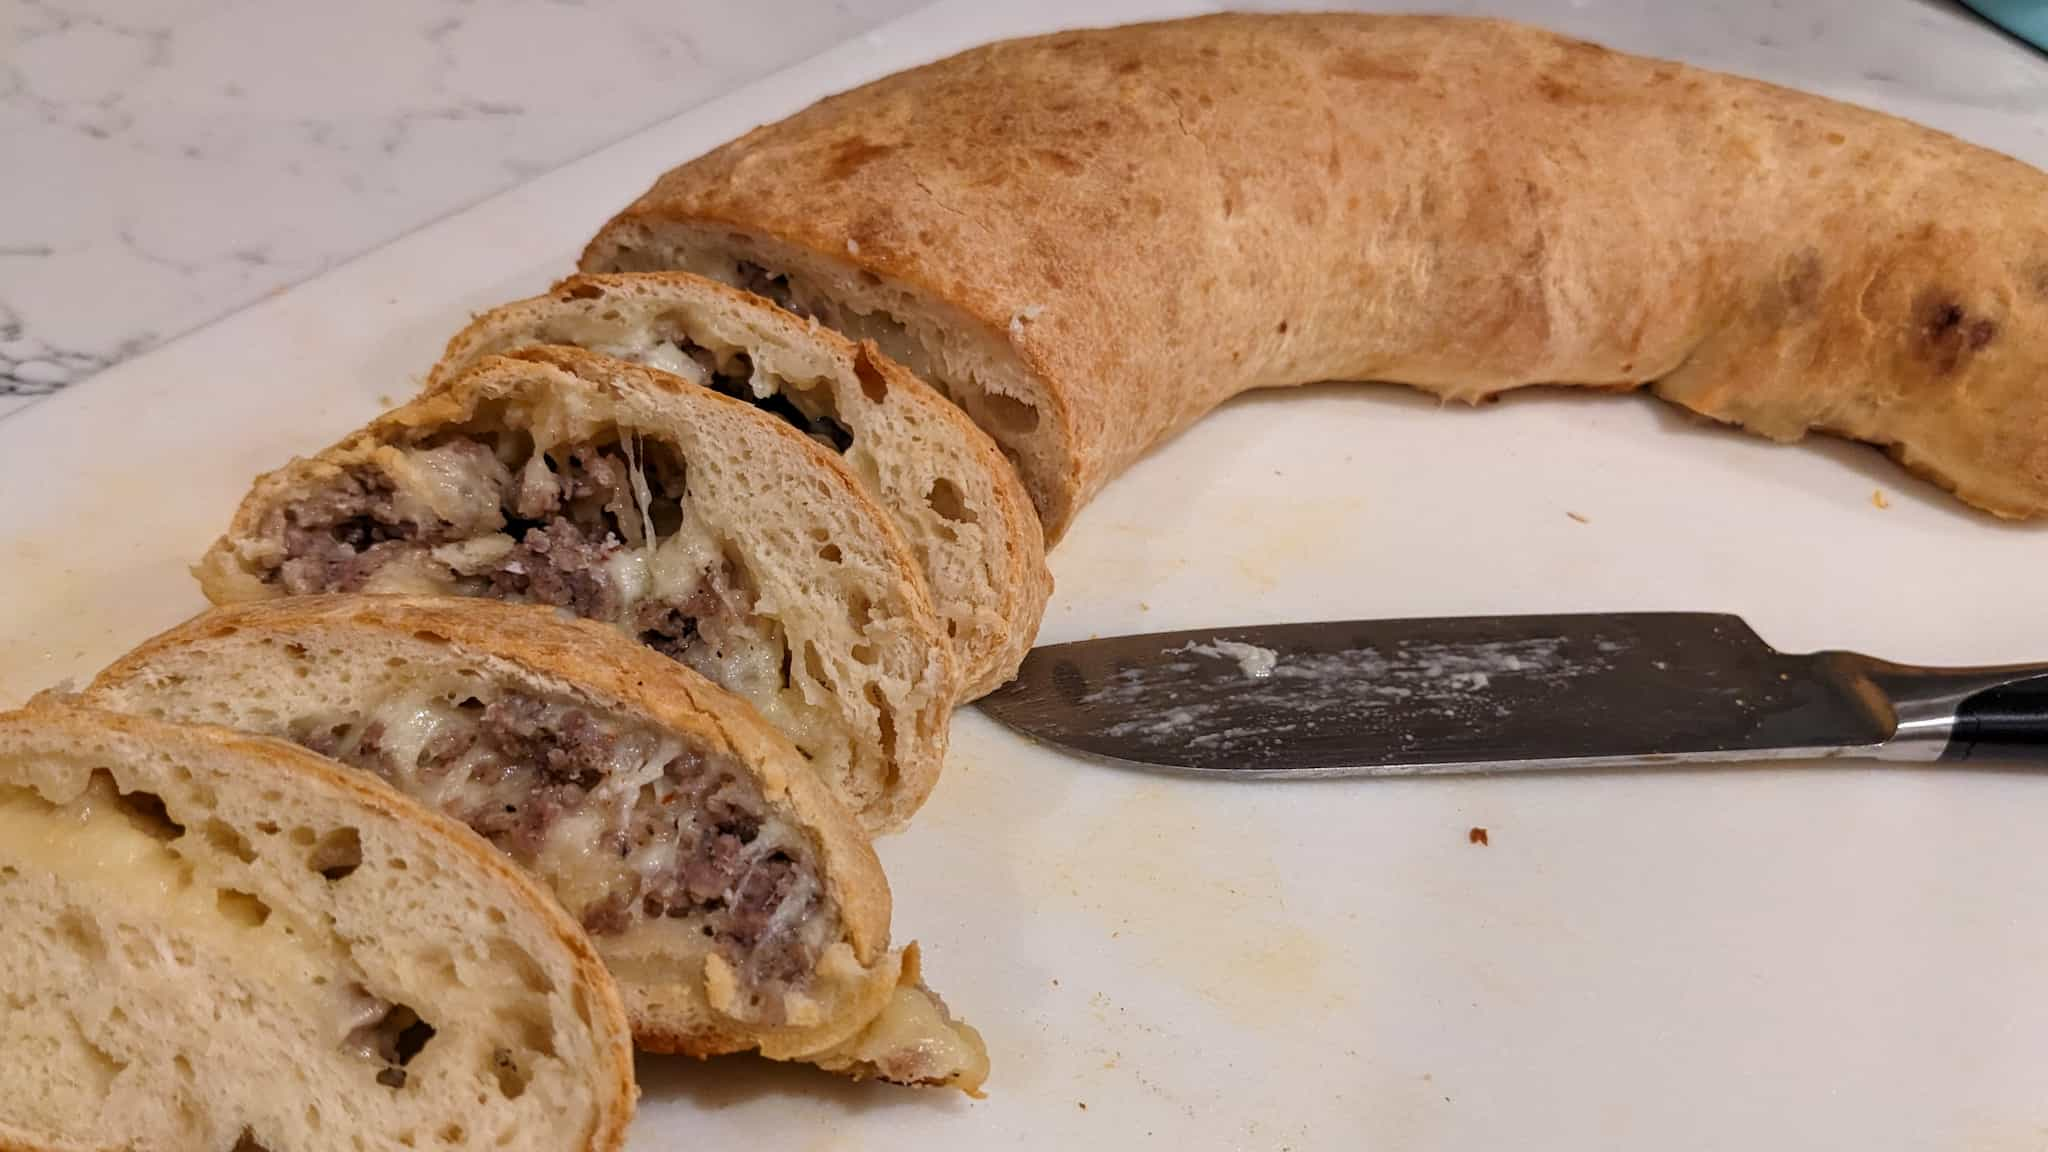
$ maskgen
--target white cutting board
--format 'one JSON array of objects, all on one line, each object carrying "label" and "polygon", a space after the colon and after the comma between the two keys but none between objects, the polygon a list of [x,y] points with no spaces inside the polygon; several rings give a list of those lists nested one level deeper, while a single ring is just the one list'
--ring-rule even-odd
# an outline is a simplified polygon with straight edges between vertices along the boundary
[{"label": "white cutting board", "polygon": [[[1120,773],[1037,750],[968,710],[957,717],[946,778],[912,830],[881,845],[895,884],[897,939],[925,941],[930,979],[984,1033],[995,1062],[987,1100],[854,1085],[757,1061],[645,1061],[635,1146],[823,1148],[2044,1148],[2048,1136],[2048,779],[2014,773],[1807,767],[1505,779],[1214,785]],[[1446,410],[1395,390],[1322,388],[1237,402],[1137,467],[1089,509],[1058,553],[1045,639],[1211,624],[1386,615],[1659,608],[1740,611],[1780,647],[1852,646],[1915,662],[2048,659],[2040,585],[2048,534],[1974,516],[1854,446],[1775,447],[1693,424],[1646,400],[1528,395],[1485,410]],[[1,422],[0,702],[94,668],[202,604],[183,568],[218,532],[253,473],[326,443],[409,390],[466,311],[544,287],[602,219],[665,167],[826,92],[996,35],[1165,12],[1166,6],[1073,1],[1016,12],[964,1],[945,4],[585,160]],[[1725,22],[1781,30],[1792,19],[1760,3],[1718,5],[1720,23],[1637,4],[1556,1],[1515,10],[1626,47],[1736,64]],[[2048,164],[2039,107],[1901,95],[1895,75],[1889,106]],[[2010,46],[1965,30],[1927,41],[1951,75],[1969,75],[1974,43],[2011,76]],[[1897,52],[1896,38],[1864,33],[1817,66],[1821,90],[1854,89],[1855,52]],[[1819,9],[1929,20],[1917,5],[1835,3]]]}]

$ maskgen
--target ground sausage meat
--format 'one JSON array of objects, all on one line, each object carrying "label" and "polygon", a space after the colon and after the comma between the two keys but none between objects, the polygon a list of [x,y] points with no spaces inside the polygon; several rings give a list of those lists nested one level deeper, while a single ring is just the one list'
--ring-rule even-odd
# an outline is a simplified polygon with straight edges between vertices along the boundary
[{"label": "ground sausage meat", "polygon": [[[412,696],[366,714],[302,719],[291,733],[302,745],[375,772],[400,789],[437,805],[549,882],[570,912],[595,936],[615,935],[647,921],[683,921],[702,933],[754,989],[800,989],[838,928],[817,871],[817,851],[800,830],[775,815],[753,779],[728,758],[565,702],[509,689],[485,701],[471,694],[424,702]],[[766,995],[762,1010],[773,1013],[780,998]]]},{"label": "ground sausage meat", "polygon": [[403,552],[413,550],[420,528],[398,516],[393,504],[394,489],[388,478],[373,468],[361,467],[343,472],[328,486],[312,496],[272,511],[264,531],[282,544],[284,557],[274,578],[294,595],[327,591],[358,592],[377,570]]},{"label": "ground sausage meat", "polygon": [[[714,654],[694,652],[702,636],[725,634],[750,611],[739,573],[728,560],[694,558],[684,565],[654,563],[657,549],[673,541],[684,519],[684,467],[671,451],[635,438],[559,445],[541,453],[519,443],[495,449],[475,437],[458,434],[416,444],[334,472],[325,484],[269,512],[259,535],[271,545],[261,578],[289,593],[427,590],[545,604],[620,626],[673,658],[702,665]],[[671,578],[655,587],[648,576],[657,567]]]},{"label": "ground sausage meat", "polygon": [[606,562],[618,546],[616,538],[589,539],[573,522],[556,515],[543,526],[528,528],[513,547],[488,572],[490,594],[495,597],[565,607],[585,618],[612,620],[619,612],[620,596]]}]

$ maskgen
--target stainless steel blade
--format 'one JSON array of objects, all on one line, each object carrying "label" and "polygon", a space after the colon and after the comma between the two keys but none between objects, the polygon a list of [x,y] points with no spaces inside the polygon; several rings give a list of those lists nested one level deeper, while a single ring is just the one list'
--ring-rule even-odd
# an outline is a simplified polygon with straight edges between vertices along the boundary
[{"label": "stainless steel blade", "polygon": [[1693,613],[1638,613],[1359,621],[1201,630],[1102,639],[1037,648],[1025,660],[1018,679],[979,702],[992,717],[1041,740],[1101,758],[1156,767],[1247,775],[1393,774],[1602,766],[1670,760],[1812,757],[1874,749],[1894,734],[1892,707],[1863,674],[1871,662],[1843,652],[1792,656],[1775,652],[1736,616]]}]

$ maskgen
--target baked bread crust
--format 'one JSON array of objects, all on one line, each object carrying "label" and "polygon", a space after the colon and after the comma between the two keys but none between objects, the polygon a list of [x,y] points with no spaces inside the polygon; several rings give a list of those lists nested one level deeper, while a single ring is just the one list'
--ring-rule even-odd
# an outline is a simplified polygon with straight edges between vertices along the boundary
[{"label": "baked bread crust", "polygon": [[1401,382],[1468,403],[1533,383],[1653,390],[1690,410],[1783,441],[1817,431],[1869,441],[1973,505],[2005,517],[2039,517],[2048,505],[2048,180],[2026,164],[1898,119],[1767,84],[1612,51],[1515,23],[1433,16],[1231,14],[990,44],[828,99],[673,170],[596,235],[581,260],[585,271],[680,267],[731,280],[786,272],[797,303],[882,345],[958,401],[1016,458],[1053,542],[1091,495],[1151,445],[1244,390],[1335,379]]},{"label": "baked bread crust", "polygon": [[611,355],[682,338],[700,346],[744,350],[754,370],[755,388],[778,383],[784,395],[801,390],[852,434],[842,456],[893,517],[918,556],[961,667],[963,700],[980,696],[1013,677],[1035,634],[1051,585],[1038,518],[1012,466],[965,413],[869,343],[855,344],[831,329],[792,316],[756,296],[686,273],[569,277],[544,294],[484,312],[452,340],[428,377],[427,390],[445,386],[483,357],[540,345],[572,345]]}]

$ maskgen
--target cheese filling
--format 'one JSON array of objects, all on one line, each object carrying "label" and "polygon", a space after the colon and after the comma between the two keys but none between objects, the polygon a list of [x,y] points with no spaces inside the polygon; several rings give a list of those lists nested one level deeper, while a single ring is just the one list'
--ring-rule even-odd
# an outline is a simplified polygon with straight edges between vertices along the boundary
[{"label": "cheese filling", "polygon": [[433,1033],[410,1009],[373,996],[361,984],[362,973],[332,941],[279,913],[256,894],[234,887],[204,864],[220,831],[188,830],[171,822],[159,799],[143,793],[122,794],[108,772],[95,772],[79,795],[57,804],[31,789],[0,786],[0,885],[22,868],[42,873],[84,894],[107,923],[152,926],[152,933],[130,937],[121,962],[132,967],[170,971],[190,966],[194,946],[234,955],[239,970],[264,981],[271,992],[307,1012],[337,1048],[374,1067],[374,1082],[387,1087],[403,1087],[406,1063]]},{"label": "cheese filling", "polygon": [[288,734],[307,747],[378,774],[397,788],[462,821],[541,878],[593,936],[615,936],[655,922],[701,933],[757,993],[763,1013],[774,1016],[786,991],[801,991],[838,932],[838,916],[821,883],[815,850],[801,830],[775,813],[753,778],[722,753],[708,752],[676,736],[605,716],[575,702],[509,689],[483,689],[469,683],[390,696],[358,712],[298,718]]}]

